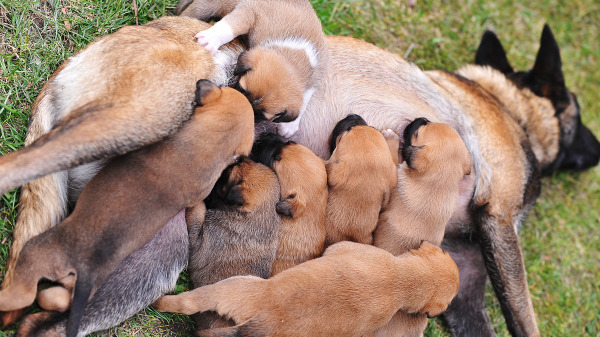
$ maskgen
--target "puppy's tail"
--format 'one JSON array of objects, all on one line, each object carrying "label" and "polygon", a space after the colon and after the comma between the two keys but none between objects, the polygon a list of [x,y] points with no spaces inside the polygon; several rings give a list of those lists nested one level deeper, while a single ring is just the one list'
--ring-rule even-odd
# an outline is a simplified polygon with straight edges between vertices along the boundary
[{"label": "puppy's tail", "polygon": [[162,139],[177,129],[190,115],[192,111],[179,115],[180,120],[169,120],[157,121],[149,115],[142,119],[138,117],[144,112],[134,111],[136,107],[113,104],[99,104],[95,102],[91,102],[74,111],[70,117],[60,122],[56,127],[27,146],[18,151],[0,157],[0,195],[31,180],[56,172],[64,170],[100,159],[104,159],[123,154]]},{"label": "puppy's tail", "polygon": [[73,292],[73,296],[67,326],[67,337],[77,337],[81,321],[89,298],[94,285],[94,283],[90,278],[88,273],[83,273],[77,272],[77,278]]}]

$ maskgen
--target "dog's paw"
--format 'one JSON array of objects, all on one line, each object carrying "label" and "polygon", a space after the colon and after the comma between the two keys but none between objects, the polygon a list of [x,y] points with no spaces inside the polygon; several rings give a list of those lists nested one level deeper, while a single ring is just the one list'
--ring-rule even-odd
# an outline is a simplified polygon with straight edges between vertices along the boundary
[{"label": "dog's paw", "polygon": [[285,123],[279,123],[278,126],[278,132],[281,136],[285,138],[289,138],[293,136],[299,129],[299,118],[297,118],[297,119],[291,122]]},{"label": "dog's paw", "polygon": [[2,324],[2,328],[6,328],[11,325],[15,323],[23,314],[24,313],[24,309],[19,309],[17,310],[10,311],[4,312],[0,312],[0,320]]},{"label": "dog's paw", "polygon": [[398,134],[391,129],[384,129],[386,130],[382,130],[381,132],[384,137],[388,142],[392,141],[399,142],[399,138]]},{"label": "dog's paw", "polygon": [[194,36],[197,40],[197,42],[214,55],[223,44],[230,42],[234,38],[233,33],[230,26],[226,23],[220,21],[207,30],[201,31]]}]

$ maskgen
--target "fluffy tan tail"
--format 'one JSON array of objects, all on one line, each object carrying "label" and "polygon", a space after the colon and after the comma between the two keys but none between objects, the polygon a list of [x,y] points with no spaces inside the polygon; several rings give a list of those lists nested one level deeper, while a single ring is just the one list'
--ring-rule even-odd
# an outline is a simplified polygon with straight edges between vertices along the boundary
[{"label": "fluffy tan tail", "polygon": [[31,180],[45,175],[74,167],[93,161],[111,157],[131,151],[164,138],[180,126],[191,115],[191,106],[189,113],[183,113],[179,116],[180,120],[175,120],[167,122],[155,121],[148,115],[142,121],[139,117],[144,115],[142,111],[133,112],[135,107],[114,104],[110,103],[102,104],[91,102],[80,108],[49,132],[21,150],[0,157],[0,195]]}]

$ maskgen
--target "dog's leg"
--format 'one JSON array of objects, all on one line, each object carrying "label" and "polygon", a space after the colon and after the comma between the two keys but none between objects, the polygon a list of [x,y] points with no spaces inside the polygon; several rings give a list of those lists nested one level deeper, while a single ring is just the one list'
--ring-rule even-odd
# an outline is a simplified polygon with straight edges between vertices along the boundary
[{"label": "dog's leg", "polygon": [[164,296],[156,301],[153,306],[156,310],[161,311],[179,313],[190,315],[200,312],[211,311],[216,311],[219,315],[229,317],[237,324],[244,322],[250,319],[254,314],[253,306],[261,297],[265,280],[259,277],[253,276],[234,276],[214,284],[205,286],[177,295],[172,295]]},{"label": "dog's leg", "polygon": [[484,299],[486,284],[488,279],[479,243],[475,238],[473,242],[467,238],[454,238],[450,239],[445,239],[442,244],[442,248],[449,252],[459,269],[460,287],[458,294],[454,299],[443,316],[448,325],[453,336],[478,337],[489,337],[496,336],[491,323],[485,306]]},{"label": "dog's leg", "polygon": [[481,217],[479,225],[479,237],[486,268],[506,321],[508,329],[513,336],[539,336],[539,331],[536,322],[525,273],[524,263],[513,221],[499,215],[495,216],[486,214]]},{"label": "dog's leg", "polygon": [[[33,237],[60,223],[67,213],[67,172],[63,171],[34,180],[22,186],[19,207],[18,216],[13,234],[14,240],[12,244],[6,268],[6,272],[2,284],[2,289],[9,287],[11,283],[18,256],[26,242]],[[29,145],[44,134],[49,132],[53,123],[52,116],[54,107],[45,86],[33,107],[31,120],[25,141],[25,146]],[[12,324],[21,316],[23,310],[0,312],[0,318],[4,328]]]}]

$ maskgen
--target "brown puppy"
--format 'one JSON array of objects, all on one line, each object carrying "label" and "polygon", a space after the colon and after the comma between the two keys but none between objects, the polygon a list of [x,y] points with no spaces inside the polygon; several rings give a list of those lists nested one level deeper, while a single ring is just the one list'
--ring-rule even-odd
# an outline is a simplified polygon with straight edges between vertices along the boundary
[{"label": "brown puppy", "polygon": [[243,95],[231,88],[220,88],[208,81],[200,80],[197,86],[197,99],[199,106],[190,120],[174,135],[161,142],[114,159],[92,179],[84,189],[72,214],[59,225],[33,238],[26,244],[17,261],[13,281],[9,286],[0,291],[0,311],[20,309],[31,304],[35,298],[38,281],[43,278],[59,282],[76,277],[67,336],[77,335],[79,322],[88,299],[115,269],[123,259],[146,243],[165,223],[187,206],[207,196],[224,168],[238,156],[248,154],[253,140],[253,114],[250,105]]},{"label": "brown puppy", "polygon": [[164,296],[153,305],[157,310],[191,314],[204,311],[213,310],[234,320],[238,326],[214,330],[211,336],[362,336],[385,324],[398,310],[435,316],[443,312],[458,291],[458,270],[453,260],[439,248],[426,242],[418,249],[396,257],[381,249],[371,246],[350,242],[341,242],[327,248],[322,257],[306,262],[282,272],[267,280],[250,276],[233,277],[212,285],[174,296]]},{"label": "brown puppy", "polygon": [[235,73],[240,76],[239,87],[246,92],[256,111],[261,113],[264,118],[278,122],[291,122],[279,125],[279,131],[288,138],[297,131],[301,117],[323,74],[327,63],[327,48],[320,21],[308,0],[198,0],[191,2],[184,0],[178,5],[177,12],[184,16],[191,16],[206,21],[215,18],[223,18],[209,29],[199,32],[196,36],[199,43],[214,54],[221,45],[230,41],[237,36],[248,34],[249,46],[250,50],[240,56]]},{"label": "brown puppy", "polygon": [[327,172],[329,191],[327,205],[326,228],[326,246],[345,240],[372,245],[373,239],[373,232],[376,227],[381,208],[387,204],[390,194],[397,184],[398,180],[397,175],[399,138],[393,131],[387,131],[383,134],[368,125],[360,116],[351,114],[337,123],[332,133],[330,142],[331,156],[327,164]]},{"label": "brown puppy", "polygon": [[[23,186],[19,203],[19,212],[6,273],[3,282],[3,289],[9,286],[18,255],[24,244],[32,237],[61,222],[68,214],[69,205],[74,205],[83,187],[100,169],[106,159],[157,141],[174,132],[191,116],[197,79],[206,78],[220,85],[227,85],[234,71],[235,63],[242,48],[234,43],[224,46],[218,54],[212,55],[196,43],[192,34],[211,25],[186,17],[166,17],[141,26],[123,27],[114,33],[97,40],[64,62],[44,85],[33,107],[24,149],[0,157],[0,194],[34,178],[42,177]],[[5,325],[14,322],[17,315],[3,312],[2,319]]]},{"label": "brown puppy", "polygon": [[[191,213],[186,216],[189,225],[190,251],[188,270],[194,288],[212,284],[232,276],[241,275],[253,275],[264,278],[269,278],[276,252],[280,218],[275,209],[279,200],[280,190],[276,175],[270,169],[263,165],[244,158],[224,171],[209,196],[205,201],[207,208],[203,223],[196,220]],[[232,325],[215,313],[208,312],[195,315],[196,329],[201,330]]]},{"label": "brown puppy", "polygon": [[255,142],[252,152],[252,158],[272,168],[277,175],[281,188],[281,200],[277,204],[277,212],[282,216],[279,234],[279,239],[276,258],[271,271],[272,276],[284,270],[321,255],[324,249],[325,233],[325,216],[327,201],[327,177],[324,161],[302,145],[286,141],[274,134],[265,134]]},{"label": "brown puppy", "polygon": [[[423,240],[439,246],[442,241],[447,223],[457,208],[460,182],[468,180],[465,176],[471,173],[470,154],[457,132],[450,125],[439,123],[432,123],[420,117],[407,126],[403,135],[402,162],[398,170],[398,188],[393,191],[388,205],[383,207],[374,235],[373,245],[384,249],[394,255],[402,254],[419,246]],[[427,316],[398,312],[388,324],[375,332],[374,336],[422,336],[427,323]]]}]

